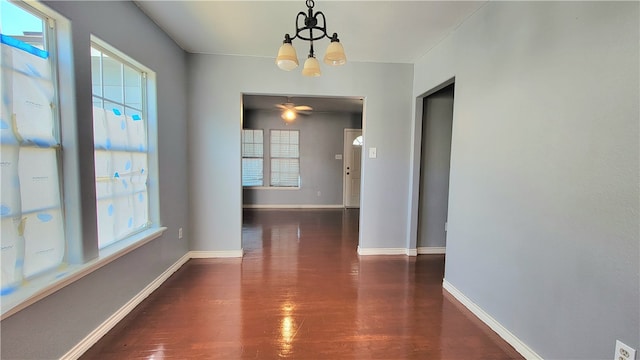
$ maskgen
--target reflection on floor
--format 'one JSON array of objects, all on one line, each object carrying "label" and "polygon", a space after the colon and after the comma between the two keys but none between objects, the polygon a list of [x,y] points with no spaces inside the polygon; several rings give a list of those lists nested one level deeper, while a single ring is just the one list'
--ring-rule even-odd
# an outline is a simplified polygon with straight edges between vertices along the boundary
[{"label": "reflection on floor", "polygon": [[83,356],[87,359],[176,358],[237,359],[241,358],[262,359],[290,358],[294,359],[522,359],[519,354],[442,290],[444,255],[358,257],[356,252],[358,241],[358,210],[247,210],[244,214],[243,237],[244,259],[192,259]]}]

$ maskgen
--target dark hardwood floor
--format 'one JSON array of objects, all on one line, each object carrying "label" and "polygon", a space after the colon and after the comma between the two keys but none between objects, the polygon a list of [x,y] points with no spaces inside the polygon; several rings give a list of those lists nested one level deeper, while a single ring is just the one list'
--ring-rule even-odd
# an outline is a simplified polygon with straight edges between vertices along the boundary
[{"label": "dark hardwood floor", "polygon": [[358,243],[358,210],[251,210],[244,213],[243,237],[244,259],[193,259],[188,262],[84,355],[82,359],[275,359],[280,358],[303,359],[523,359],[520,355],[442,289],[444,255],[358,257],[356,252]]}]

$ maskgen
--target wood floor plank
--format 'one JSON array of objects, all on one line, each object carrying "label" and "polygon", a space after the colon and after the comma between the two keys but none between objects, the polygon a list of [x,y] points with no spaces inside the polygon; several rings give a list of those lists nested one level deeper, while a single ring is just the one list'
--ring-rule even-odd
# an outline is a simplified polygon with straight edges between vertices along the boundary
[{"label": "wood floor plank", "polygon": [[244,259],[193,259],[188,262],[87,352],[82,359],[441,359],[523,359],[516,351],[443,290],[444,255],[358,257],[356,250],[358,243],[358,210],[246,210],[244,214],[243,235]]}]

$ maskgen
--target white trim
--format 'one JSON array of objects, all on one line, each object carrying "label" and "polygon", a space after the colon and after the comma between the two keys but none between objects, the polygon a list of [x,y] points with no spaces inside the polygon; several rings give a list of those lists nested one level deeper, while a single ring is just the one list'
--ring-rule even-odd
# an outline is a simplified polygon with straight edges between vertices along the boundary
[{"label": "white trim", "polygon": [[244,191],[245,190],[295,190],[299,190],[302,188],[299,186],[289,186],[291,187],[283,186],[243,186]]},{"label": "white trim", "polygon": [[362,256],[383,255],[401,255],[416,256],[412,254],[415,249],[397,248],[363,248],[358,245],[358,255]]},{"label": "white trim", "polygon": [[406,255],[409,256],[417,256],[418,254],[418,249],[406,249]]},{"label": "white trim", "polygon": [[487,325],[503,339],[512,346],[526,359],[535,360],[540,360],[544,359],[530,348],[521,340],[504,327],[496,320],[488,314],[445,279],[443,281],[443,288],[459,301],[483,322]]},{"label": "white trim", "polygon": [[417,249],[417,253],[420,254],[445,254],[446,252],[446,247],[418,247]]},{"label": "white trim", "polygon": [[273,205],[265,204],[244,204],[242,208],[251,209],[342,209],[345,207],[341,204],[327,205],[320,205],[306,204],[302,205],[290,204],[277,204]]},{"label": "white trim", "polygon": [[[50,295],[59,290],[138,248],[161,236],[167,228],[161,227],[159,228],[152,228],[132,236],[128,239],[122,240],[100,250],[99,257],[87,263],[79,265],[71,265],[56,272],[31,280],[29,284],[23,287],[17,292],[8,296],[2,303],[2,307],[7,306],[8,310],[1,314],[0,320],[3,320]],[[18,302],[20,290],[34,292]],[[51,278],[59,278],[58,280],[47,285],[44,284],[51,281]],[[10,308],[14,295],[17,303]]]},{"label": "white trim", "polygon": [[187,253],[155,279],[140,292],[119,309],[106,320],[90,333],[75,346],[60,358],[62,359],[77,359],[81,356],[126,316],[138,305],[161,285],[175,272],[190,259],[189,253]]},{"label": "white trim", "polygon": [[190,259],[191,258],[243,258],[243,251],[241,248],[240,250],[218,251],[190,251],[188,254]]}]

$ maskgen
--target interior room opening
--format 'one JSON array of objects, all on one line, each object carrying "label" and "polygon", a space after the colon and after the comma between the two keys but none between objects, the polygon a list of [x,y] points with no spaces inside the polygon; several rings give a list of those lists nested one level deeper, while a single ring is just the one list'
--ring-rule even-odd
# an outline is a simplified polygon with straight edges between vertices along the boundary
[{"label": "interior room opening", "polygon": [[242,240],[245,253],[249,248],[261,246],[253,242],[267,238],[266,230],[251,225],[257,216],[269,216],[270,221],[282,223],[292,222],[284,228],[278,230],[298,235],[301,230],[299,224],[289,221],[302,213],[312,217],[329,216],[349,228],[343,231],[351,231],[358,228],[359,218],[362,153],[364,138],[362,131],[364,101],[362,97],[323,97],[315,96],[260,94],[242,94],[242,134],[241,139],[243,227]]}]

